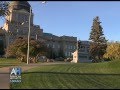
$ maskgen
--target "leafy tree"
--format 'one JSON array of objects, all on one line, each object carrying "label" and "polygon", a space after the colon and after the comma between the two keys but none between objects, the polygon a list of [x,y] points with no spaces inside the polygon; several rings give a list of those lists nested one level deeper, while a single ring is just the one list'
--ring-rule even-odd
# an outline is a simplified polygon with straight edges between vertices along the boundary
[{"label": "leafy tree", "polygon": [[0,56],[4,55],[4,47],[3,42],[4,44],[3,40],[0,40]]},{"label": "leafy tree", "polygon": [[110,44],[109,42],[107,49],[106,48],[106,53],[104,54],[104,58],[106,58],[112,60],[119,60],[120,58],[120,42],[111,42]]},{"label": "leafy tree", "polygon": [[[26,62],[27,54],[27,50],[28,46],[27,39],[19,38],[17,38],[12,44],[11,43],[7,49],[6,55],[10,57],[16,57],[22,61]],[[37,59],[36,60],[37,56],[41,55],[45,55],[47,51],[47,49],[44,42],[40,42],[32,39],[30,41],[30,50],[29,48],[30,52],[29,54],[30,58],[33,58],[35,63],[36,62],[38,61],[36,61]]]},{"label": "leafy tree", "polygon": [[8,11],[8,7],[9,3],[8,1],[0,1],[0,17],[3,17],[9,13]]},{"label": "leafy tree", "polygon": [[[4,42],[2,38],[0,38],[0,56],[3,56],[5,52],[4,49]],[[3,33],[2,26],[0,29],[0,37],[4,35]]]},{"label": "leafy tree", "polygon": [[90,36],[89,40],[91,40],[90,44],[90,48],[89,51],[91,55],[91,58],[95,61],[93,62],[98,62],[102,60],[103,58],[103,56],[106,51],[107,45],[107,41],[104,36],[102,29],[103,29],[101,25],[99,24],[101,23],[98,16],[94,18],[93,21],[92,30],[91,28]]}]

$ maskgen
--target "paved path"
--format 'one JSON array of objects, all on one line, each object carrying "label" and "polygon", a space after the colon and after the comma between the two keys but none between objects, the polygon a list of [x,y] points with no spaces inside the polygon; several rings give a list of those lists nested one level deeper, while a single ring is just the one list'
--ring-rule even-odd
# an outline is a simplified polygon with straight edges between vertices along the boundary
[{"label": "paved path", "polygon": [[33,64],[18,66],[12,66],[0,68],[0,89],[10,89],[10,75],[9,77],[10,73],[10,68],[16,67],[20,67],[22,70],[22,72],[26,71],[33,68],[45,65],[59,64],[65,64],[67,63],[63,63],[57,62],[59,63],[41,63]]},{"label": "paved path", "polygon": [[[10,68],[17,67],[19,67],[17,66],[9,66],[11,67],[6,67],[0,68],[0,89],[9,89],[10,85]],[[35,67],[39,67],[38,66],[18,66],[20,67],[21,67],[22,71],[22,72],[30,69]]]}]

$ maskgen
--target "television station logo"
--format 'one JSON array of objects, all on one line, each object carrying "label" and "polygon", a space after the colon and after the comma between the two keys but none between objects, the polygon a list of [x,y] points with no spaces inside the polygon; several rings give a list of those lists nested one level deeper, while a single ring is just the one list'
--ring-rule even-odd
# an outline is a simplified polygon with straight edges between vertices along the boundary
[{"label": "television station logo", "polygon": [[21,68],[19,67],[13,67],[15,68],[11,68],[10,71],[10,82],[21,82]]}]

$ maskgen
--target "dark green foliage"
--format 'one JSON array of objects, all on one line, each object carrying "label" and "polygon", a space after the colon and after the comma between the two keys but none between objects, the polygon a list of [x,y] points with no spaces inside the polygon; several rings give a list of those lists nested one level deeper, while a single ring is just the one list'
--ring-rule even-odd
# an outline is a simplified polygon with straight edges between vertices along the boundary
[{"label": "dark green foliage", "polygon": [[101,21],[100,23],[99,18],[98,15],[95,19],[94,17],[93,23],[92,30],[91,28],[90,36],[89,40],[91,40],[90,47],[90,51],[89,49],[91,56],[91,58],[95,61],[93,62],[98,62],[102,60],[103,58],[103,56],[106,51],[107,45],[107,41],[104,36],[102,29],[103,29],[101,25],[100,26]]},{"label": "dark green foliage", "polygon": [[[26,61],[27,55],[28,44],[27,39],[19,38],[17,38],[7,49],[6,55],[10,57],[13,56],[11,57],[16,57],[22,61],[26,60],[24,61]],[[40,42],[32,39],[30,41],[30,48],[29,46],[30,54],[29,52],[30,57],[36,59],[36,57],[41,55],[45,55],[47,51],[47,47],[46,47],[44,42]]]},{"label": "dark green foliage", "polygon": [[3,17],[8,14],[8,8],[9,2],[7,1],[0,1],[0,17]]},{"label": "dark green foliage", "polygon": [[5,51],[4,53],[4,47],[3,40],[0,40],[0,56],[4,55]]}]

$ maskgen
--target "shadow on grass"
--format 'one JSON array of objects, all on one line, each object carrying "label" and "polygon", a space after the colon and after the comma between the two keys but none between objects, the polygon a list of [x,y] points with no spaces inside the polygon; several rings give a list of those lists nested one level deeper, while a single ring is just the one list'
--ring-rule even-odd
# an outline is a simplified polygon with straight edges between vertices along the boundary
[{"label": "shadow on grass", "polygon": [[96,73],[71,73],[59,72],[23,72],[23,74],[64,74],[77,75],[113,75],[120,76],[120,74],[116,74],[110,73],[106,74]]}]

